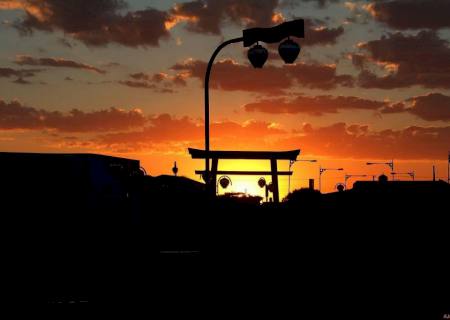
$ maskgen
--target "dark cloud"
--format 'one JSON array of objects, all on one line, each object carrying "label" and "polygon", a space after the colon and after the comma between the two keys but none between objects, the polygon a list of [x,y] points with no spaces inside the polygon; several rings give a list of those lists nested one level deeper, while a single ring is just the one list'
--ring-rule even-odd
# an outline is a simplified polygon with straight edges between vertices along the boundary
[{"label": "dark cloud", "polygon": [[413,126],[397,130],[392,130],[372,131],[368,126],[358,124],[348,125],[344,123],[337,123],[329,126],[316,128],[309,124],[306,124],[297,136],[278,141],[277,144],[285,147],[292,146],[301,146],[303,150],[308,150],[308,153],[340,158],[352,158],[367,159],[371,158],[402,159],[439,159],[447,152],[450,139],[450,127],[427,127]]},{"label": "dark cloud", "polygon": [[[203,123],[199,123],[188,117],[176,118],[167,114],[160,114],[149,119],[148,125],[144,128],[138,131],[108,134],[100,136],[96,143],[114,148],[122,148],[125,146],[134,150],[139,149],[150,148],[154,150],[155,145],[169,147],[172,152],[175,150],[184,150],[188,145],[190,146],[203,143],[204,135],[204,128]],[[237,145],[247,144],[248,139],[253,139],[256,145],[263,142],[265,138],[285,134],[286,132],[273,126],[273,124],[267,122],[253,121],[246,122],[242,124],[230,121],[211,123],[211,136],[216,147],[232,147]],[[244,135],[247,139],[241,139]]]},{"label": "dark cloud", "polygon": [[16,58],[15,63],[19,65],[43,66],[70,68],[88,70],[86,71],[91,71],[102,74],[106,74],[106,71],[100,69],[90,65],[62,58],[35,58],[31,56],[25,55],[18,55]]},{"label": "dark cloud", "polygon": [[289,100],[285,98],[261,100],[257,102],[244,105],[244,110],[251,112],[257,111],[266,113],[279,114],[284,113],[291,114],[304,113],[312,115],[320,116],[326,113],[336,113],[342,110],[348,109],[377,110],[390,105],[386,102],[365,99],[349,96],[336,96],[324,95],[322,96],[299,96],[292,100]]},{"label": "dark cloud", "polygon": [[328,95],[310,96],[301,95],[291,99],[285,97],[272,99],[262,99],[258,101],[244,105],[244,110],[251,112],[260,112],[272,114],[292,114],[303,113],[317,116],[321,116],[325,114],[336,113],[342,110],[369,110],[383,114],[408,113],[412,114],[423,120],[430,121],[450,121],[450,97],[439,93],[431,93],[426,95],[413,97],[403,101],[395,102],[382,101],[366,99],[352,96],[332,96]]},{"label": "dark cloud", "polygon": [[73,44],[65,38],[59,38],[58,41],[58,43],[65,47],[69,48],[73,48],[74,46],[74,44]]},{"label": "dark cloud", "polygon": [[339,75],[337,74],[336,65],[332,64],[322,64],[316,63],[310,64],[302,63],[298,63],[294,65],[284,65],[283,69],[289,73],[296,81],[300,86],[313,89],[317,89],[328,90],[333,89],[339,86],[348,87],[352,87],[354,83],[354,80],[352,76],[347,74]]},{"label": "dark cloud", "polygon": [[275,21],[275,10],[279,4],[279,0],[195,0],[193,1],[178,4],[173,7],[170,12],[176,21],[187,21],[187,26],[188,30],[201,33],[220,34],[223,21],[231,21],[239,25],[248,27],[253,26],[259,26],[263,27],[273,25]]},{"label": "dark cloud", "polygon": [[375,19],[388,25],[389,27],[397,29],[421,29],[425,28],[432,29],[446,28],[450,27],[450,21],[449,17],[450,7],[450,1],[444,0],[395,0],[391,1],[376,1],[367,7],[369,11]]},{"label": "dark cloud", "polygon": [[[65,33],[65,37],[58,40],[60,44],[70,48],[74,46],[66,37],[74,38],[92,46],[103,46],[113,42],[132,47],[143,46],[158,46],[160,40],[170,36],[169,29],[181,22],[186,22],[187,29],[194,32],[212,34],[221,34],[223,25],[230,22],[243,27],[267,27],[282,22],[285,18],[276,10],[286,5],[281,4],[279,0],[196,0],[177,4],[168,11],[161,11],[153,8],[137,11],[126,11],[126,2],[122,0],[80,0],[76,1],[46,0],[24,0],[17,3],[17,8],[22,8],[25,12],[25,17],[14,25],[23,34],[30,34],[36,30],[46,31],[50,32],[59,30]],[[310,24],[304,44],[311,45],[335,43],[336,39],[344,32],[343,26],[332,28]],[[324,5],[327,1],[317,1],[319,5]]]},{"label": "dark cloud", "polygon": [[399,102],[393,104],[387,105],[381,109],[380,108],[380,113],[385,114],[390,114],[401,113],[406,111],[406,106],[404,102]]},{"label": "dark cloud", "polygon": [[26,85],[31,84],[31,82],[22,78],[19,78],[15,80],[12,82],[18,84],[22,85]]},{"label": "dark cloud", "polygon": [[167,114],[162,114],[149,119],[149,124],[144,128],[138,131],[115,133],[104,135],[101,138],[101,143],[110,145],[115,144],[146,143],[176,142],[197,140],[202,138],[202,129],[193,120],[188,117],[177,119]]},{"label": "dark cloud", "polygon": [[369,62],[375,65],[381,66],[387,74],[379,76],[373,71],[366,69],[359,75],[359,85],[364,88],[374,88],[389,89],[414,86],[419,85],[428,88],[450,88],[450,49],[448,41],[442,39],[433,31],[422,31],[414,35],[407,35],[400,33],[396,33],[385,36],[378,40],[374,40],[360,45],[360,49],[364,52],[365,56],[356,56],[358,60],[353,60],[353,63],[363,68]]},{"label": "dark cloud", "polygon": [[133,47],[142,46],[158,46],[160,39],[167,38],[169,34],[165,25],[170,19],[168,13],[151,8],[132,12],[122,13],[127,4],[121,0],[82,0],[72,1],[50,0],[24,0],[23,8],[26,13],[26,17],[15,26],[24,34],[29,34],[35,30],[50,31],[61,30],[67,35],[92,46],[102,46],[112,43],[118,43],[122,45]]},{"label": "dark cloud", "polygon": [[[226,21],[231,21],[239,25],[250,27],[254,26],[265,27],[280,23],[284,20],[281,14],[276,11],[277,7],[281,8],[294,4],[281,3],[277,0],[198,0],[175,5],[171,12],[174,18],[174,23],[182,21],[187,21],[187,26],[188,30],[201,33],[221,34],[222,24]],[[331,28],[325,25],[323,21],[316,19],[305,19],[305,30],[306,37],[301,43],[305,45],[314,45],[333,44],[336,42],[336,38],[343,34],[344,30],[342,26],[335,28]]]},{"label": "dark cloud", "polygon": [[368,58],[366,55],[357,53],[354,53],[349,56],[353,65],[358,69],[360,70],[364,70],[366,67],[368,62]]},{"label": "dark cloud", "polygon": [[305,19],[305,38],[301,41],[302,45],[312,46],[313,45],[320,45],[335,44],[338,37],[344,33],[344,27],[340,26],[336,28],[331,28],[326,25],[323,21],[315,19]]},{"label": "dark cloud", "polygon": [[110,62],[103,65],[103,66],[107,68],[113,68],[120,67],[121,65],[120,63],[116,62]]},{"label": "dark cloud", "polygon": [[174,93],[173,87],[183,87],[187,85],[186,80],[185,81],[186,76],[182,74],[171,75],[162,72],[158,73],[150,74],[140,72],[138,73],[130,74],[129,76],[132,80],[119,81],[120,84],[130,87],[135,88],[151,89],[156,92],[163,93]]},{"label": "dark cloud", "polygon": [[5,78],[16,77],[21,78],[34,77],[37,73],[43,71],[39,69],[21,69],[5,68],[1,68],[0,66],[0,78]]},{"label": "dark cloud", "polygon": [[156,89],[156,86],[153,84],[149,83],[145,81],[124,80],[123,80],[118,82],[119,84],[127,86],[132,88],[151,89]]},{"label": "dark cloud", "polygon": [[138,73],[130,74],[130,77],[136,80],[143,80],[148,81],[150,80],[150,76],[148,74],[141,72]]},{"label": "dark cloud", "polygon": [[414,97],[406,101],[411,103],[411,107],[407,109],[407,111],[425,120],[432,121],[450,121],[450,97],[439,93],[432,93],[427,95]]},{"label": "dark cloud", "polygon": [[[268,95],[279,94],[295,85],[297,85],[308,88],[328,90],[341,86],[353,86],[353,78],[349,75],[337,75],[336,69],[336,65],[309,64],[301,63],[279,67],[272,65],[268,65],[261,69],[255,69],[248,65],[240,64],[230,59],[226,59],[215,63],[211,80],[210,87],[230,91],[243,91],[264,93]],[[190,59],[182,63],[178,63],[171,67],[174,70],[184,72],[189,77],[198,79],[203,81],[207,63],[199,60]]]},{"label": "dark cloud", "polygon": [[285,8],[294,8],[302,4],[303,3],[314,3],[320,8],[324,8],[330,4],[331,3],[336,3],[340,1],[341,0],[284,0],[280,2],[280,7]]},{"label": "dark cloud", "polygon": [[128,111],[116,108],[112,108],[98,111],[86,112],[76,109],[72,110],[66,114],[56,111],[51,112],[44,110],[26,106],[17,101],[6,102],[0,99],[0,130],[26,129],[33,130],[52,129],[63,132],[97,132],[120,131],[143,126],[146,121],[145,116],[137,109]]},{"label": "dark cloud", "polygon": [[[232,91],[238,91],[261,92],[269,94],[276,94],[289,87],[293,84],[293,79],[283,69],[273,66],[266,66],[262,69],[257,70],[247,65],[238,64],[232,60],[229,59],[216,62],[214,66],[210,84],[210,88]],[[199,79],[203,84],[207,62],[191,59],[181,63],[175,64],[171,69],[184,72],[190,77]]]},{"label": "dark cloud", "polygon": [[[413,126],[402,129],[394,130],[389,129],[380,131],[371,130],[369,126],[361,124],[336,123],[328,126],[317,127],[307,124],[292,134],[277,128],[272,123],[251,121],[241,124],[230,121],[211,124],[211,134],[215,148],[234,148],[238,147],[249,148],[248,141],[252,141],[250,148],[269,148],[275,150],[291,149],[300,147],[308,153],[339,158],[348,158],[365,159],[369,158],[422,159],[439,159],[447,151],[450,138],[450,127],[427,127]],[[204,137],[203,124],[199,123],[188,117],[176,118],[166,114],[153,116],[146,127],[138,131],[108,134],[102,135],[95,140],[95,144],[113,150],[118,149],[125,150],[149,150],[184,151],[189,146],[202,146]]]},{"label": "dark cloud", "polygon": [[[340,36],[344,34],[344,30],[343,26],[333,28],[328,26],[326,22],[320,19],[309,19],[304,19],[305,23],[305,38],[298,40],[301,46],[305,46],[326,45],[336,44],[337,40]],[[278,48],[279,44],[269,44],[269,54],[274,54],[273,58],[280,59],[278,52]]]},{"label": "dark cloud", "polygon": [[426,95],[409,98],[404,101],[395,102],[372,100],[349,96],[332,96],[328,95],[316,96],[307,96],[301,95],[295,98],[291,99],[284,97],[272,99],[264,99],[244,105],[245,111],[252,112],[259,112],[275,114],[292,114],[303,113],[317,116],[321,116],[325,114],[336,113],[342,110],[371,110],[382,114],[409,113],[427,121],[450,121],[450,97],[439,93],[431,93]]}]

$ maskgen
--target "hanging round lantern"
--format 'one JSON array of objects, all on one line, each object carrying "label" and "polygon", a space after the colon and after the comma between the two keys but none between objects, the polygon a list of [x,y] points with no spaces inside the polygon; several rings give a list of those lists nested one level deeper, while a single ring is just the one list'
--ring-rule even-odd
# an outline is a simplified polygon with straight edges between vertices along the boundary
[{"label": "hanging round lantern", "polygon": [[262,68],[268,58],[268,53],[267,49],[258,44],[257,44],[248,50],[248,58],[250,61],[254,68]]},{"label": "hanging round lantern", "polygon": [[260,178],[258,181],[258,184],[260,188],[262,188],[266,186],[266,180],[264,178]]},{"label": "hanging round lantern", "polygon": [[229,178],[225,176],[220,178],[219,182],[222,188],[225,189],[228,187],[231,182],[230,178]]},{"label": "hanging round lantern", "polygon": [[281,57],[283,59],[286,64],[292,64],[297,58],[301,50],[299,44],[298,44],[290,39],[286,40],[280,44],[278,50]]}]

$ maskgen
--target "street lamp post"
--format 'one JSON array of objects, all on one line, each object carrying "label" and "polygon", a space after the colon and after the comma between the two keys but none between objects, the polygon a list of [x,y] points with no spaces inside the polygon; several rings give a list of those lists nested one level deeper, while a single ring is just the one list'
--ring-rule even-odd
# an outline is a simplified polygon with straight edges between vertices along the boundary
[{"label": "street lamp post", "polygon": [[380,165],[385,165],[389,166],[391,170],[391,174],[394,181],[394,174],[393,176],[394,168],[394,160],[389,161],[391,162],[367,162],[366,165],[377,165],[382,164]]},{"label": "street lamp post", "polygon": [[324,168],[320,167],[319,170],[319,190],[321,193],[321,188],[322,174],[327,171],[342,171],[345,169],[341,168]]},{"label": "street lamp post", "polygon": [[350,178],[357,177],[367,177],[367,175],[358,175],[346,174],[344,178],[344,182],[345,190],[347,190],[347,182]]},{"label": "street lamp post", "polygon": [[415,181],[415,172],[413,171],[409,172],[406,172],[402,173],[394,172],[390,173],[394,176],[393,177],[395,176],[402,175],[409,175],[412,179],[412,181]]},{"label": "street lamp post", "polygon": [[[298,160],[290,160],[289,163],[289,172],[291,172],[292,166],[297,162],[307,162],[314,163],[318,161],[314,159],[300,159]],[[290,183],[291,177],[289,174],[288,179],[288,193],[290,193]]]},{"label": "street lamp post", "polygon": [[280,45],[278,49],[280,55],[285,62],[289,64],[294,62],[300,52],[300,46],[291,40],[289,37],[293,37],[304,38],[304,19],[299,19],[293,21],[285,22],[279,25],[269,28],[254,28],[243,30],[243,36],[225,41],[218,46],[213,53],[208,63],[205,75],[204,91],[204,96],[205,104],[204,108],[205,118],[205,150],[206,154],[205,161],[205,182],[210,190],[211,181],[209,160],[210,142],[210,134],[209,125],[210,121],[209,98],[209,83],[213,64],[215,59],[221,50],[228,45],[234,43],[243,42],[244,47],[249,47],[255,44],[255,46],[249,49],[248,56],[249,60],[255,68],[261,68],[264,64],[268,57],[268,53],[266,49],[259,45],[259,42],[272,43],[277,43],[285,39]]}]

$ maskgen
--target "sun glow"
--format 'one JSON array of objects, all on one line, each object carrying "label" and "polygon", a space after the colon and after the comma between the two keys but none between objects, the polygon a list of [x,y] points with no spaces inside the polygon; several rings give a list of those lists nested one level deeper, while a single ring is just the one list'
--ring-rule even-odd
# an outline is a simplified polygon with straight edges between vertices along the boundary
[{"label": "sun glow", "polygon": [[224,194],[230,192],[238,192],[243,193],[254,196],[259,196],[264,197],[264,188],[260,188],[257,184],[259,178],[251,177],[253,178],[248,177],[246,178],[241,176],[239,177],[231,177],[233,184],[228,187],[224,190],[219,183],[218,190],[218,194]]},{"label": "sun glow", "polygon": [[[228,177],[231,179],[231,183],[225,190],[220,186],[219,181],[221,176],[219,175],[217,180],[218,194],[224,194],[228,192],[242,192],[251,195],[265,197],[265,188],[259,188],[258,181],[261,177],[265,178],[268,185],[272,180],[270,174],[266,175],[256,176],[251,176],[233,175]],[[219,165],[218,170],[237,170],[236,167],[240,171],[265,171],[270,172],[270,162],[267,160],[223,160]],[[279,181],[280,199],[284,198],[287,194],[287,177],[281,175],[278,180]],[[288,161],[278,161],[278,171],[288,171]],[[268,197],[272,197],[271,193]]]},{"label": "sun glow", "polygon": [[24,8],[24,4],[22,1],[12,0],[10,1],[4,1],[0,2],[0,10],[11,10],[22,9]]},{"label": "sun glow", "polygon": [[271,20],[272,20],[273,23],[277,24],[281,23],[285,21],[285,19],[282,13],[280,12],[276,12],[278,13],[274,13]]}]

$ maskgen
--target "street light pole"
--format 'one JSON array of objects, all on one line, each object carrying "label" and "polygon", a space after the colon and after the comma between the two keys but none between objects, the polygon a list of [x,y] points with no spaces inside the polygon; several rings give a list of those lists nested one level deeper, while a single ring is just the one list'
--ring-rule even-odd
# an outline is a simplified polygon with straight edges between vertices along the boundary
[{"label": "street light pole", "polygon": [[319,170],[319,192],[321,192],[321,184],[322,178],[321,178],[323,173],[327,171],[333,170],[336,171],[342,171],[345,169],[341,168],[324,168],[320,167]]},{"label": "street light pole", "polygon": [[391,174],[394,181],[394,173],[393,175],[394,169],[394,160],[389,161],[391,162],[367,162],[366,165],[378,165],[380,164],[389,166],[391,170]]},{"label": "street light pole", "polygon": [[[205,104],[204,108],[205,116],[205,174],[204,179],[208,189],[214,195],[214,188],[211,188],[212,182],[210,172],[210,154],[210,134],[209,125],[210,121],[209,102],[209,83],[213,64],[215,59],[221,50],[228,45],[234,43],[243,42],[245,48],[259,42],[276,43],[287,38],[279,47],[279,52],[285,63],[293,63],[297,57],[300,51],[300,47],[296,43],[289,39],[291,36],[300,38],[304,38],[304,19],[299,19],[293,21],[285,22],[276,26],[268,28],[252,28],[243,30],[243,36],[225,41],[218,46],[213,53],[210,59],[206,70],[204,88]],[[249,50],[249,58],[254,67],[259,68],[263,65],[267,58],[267,50],[258,45]]]},{"label": "street light pole", "polygon": [[204,108],[205,118],[205,149],[206,153],[205,164],[205,184],[211,184],[210,177],[210,173],[209,175],[210,169],[209,157],[210,145],[210,129],[209,125],[210,123],[209,100],[209,82],[212,68],[215,59],[221,50],[225,47],[230,44],[241,42],[245,39],[242,37],[231,39],[220,44],[215,50],[211,57],[207,66],[205,77],[204,90],[204,94],[205,104]]},{"label": "street light pole", "polygon": [[[296,162],[309,162],[313,163],[318,161],[314,159],[300,159],[298,160],[290,160],[289,163],[289,172],[291,172],[292,167],[295,163]],[[289,174],[288,179],[288,193],[290,193],[290,183],[291,177]]]},{"label": "street light pole", "polygon": [[355,177],[367,177],[367,175],[354,175],[348,174],[348,175],[346,174],[344,178],[344,182],[345,190],[347,190],[347,182],[350,178]]},{"label": "street light pole", "polygon": [[406,172],[402,173],[394,172],[390,173],[394,176],[403,175],[409,175],[412,179],[412,181],[415,181],[415,172],[413,171],[409,172]]}]

